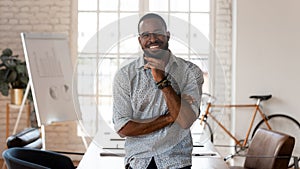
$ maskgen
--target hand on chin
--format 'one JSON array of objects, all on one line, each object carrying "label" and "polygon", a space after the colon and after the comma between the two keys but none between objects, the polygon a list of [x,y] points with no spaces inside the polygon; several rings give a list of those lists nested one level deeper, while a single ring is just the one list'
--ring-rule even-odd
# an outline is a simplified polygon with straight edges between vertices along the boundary
[{"label": "hand on chin", "polygon": [[144,52],[145,56],[153,58],[160,59],[168,52],[168,50],[158,49],[144,49]]}]

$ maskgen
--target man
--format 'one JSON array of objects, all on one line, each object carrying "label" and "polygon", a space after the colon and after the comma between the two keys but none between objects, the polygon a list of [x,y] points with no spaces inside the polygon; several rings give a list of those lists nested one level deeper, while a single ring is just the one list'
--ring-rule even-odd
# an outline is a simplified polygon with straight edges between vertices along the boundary
[{"label": "man", "polygon": [[170,38],[170,34],[167,30],[166,24],[162,17],[156,14],[150,13],[143,16],[140,20],[138,26],[139,37],[138,38],[140,45],[144,52],[144,55],[125,66],[118,71],[115,77],[113,87],[113,120],[115,129],[121,137],[126,137],[125,148],[125,163],[128,168],[139,169],[148,169],[152,168],[167,169],[176,169],[180,168],[185,169],[191,168],[192,138],[191,139],[190,127],[199,115],[199,108],[202,91],[203,77],[202,71],[194,64],[177,57],[173,55],[169,49],[168,43]]}]

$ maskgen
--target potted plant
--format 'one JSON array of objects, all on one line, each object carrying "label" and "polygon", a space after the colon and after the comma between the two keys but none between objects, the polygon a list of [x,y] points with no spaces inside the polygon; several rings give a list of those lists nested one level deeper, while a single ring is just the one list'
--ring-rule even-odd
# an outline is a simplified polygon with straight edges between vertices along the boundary
[{"label": "potted plant", "polygon": [[[7,48],[2,51],[2,53],[0,57],[1,62],[0,65],[0,91],[2,95],[7,96],[9,95],[9,91],[11,91],[12,103],[13,104],[21,104],[23,95],[24,88],[26,88],[28,81],[29,80],[26,66],[26,62],[19,59],[17,55],[13,55],[13,51],[9,48]],[[17,96],[17,99],[12,97],[16,96],[15,92],[21,94],[21,96]]]}]

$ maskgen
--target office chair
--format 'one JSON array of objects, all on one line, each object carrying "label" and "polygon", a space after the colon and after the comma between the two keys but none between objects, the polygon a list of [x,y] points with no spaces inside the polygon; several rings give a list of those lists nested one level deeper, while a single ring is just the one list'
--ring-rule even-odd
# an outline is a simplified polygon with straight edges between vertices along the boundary
[{"label": "office chair", "polygon": [[33,148],[42,149],[43,145],[42,141],[41,134],[40,130],[37,128],[27,128],[20,132],[15,134],[8,137],[6,141],[7,145],[8,148],[17,147]]},{"label": "office chair", "polygon": [[265,129],[258,129],[249,146],[248,150],[243,167],[237,166],[231,166],[230,169],[284,169],[288,168],[289,161],[291,157],[295,142],[295,138],[283,133],[278,132]]},{"label": "office chair", "polygon": [[64,155],[55,152],[42,150],[38,149],[19,147],[14,147],[8,149],[4,151],[2,155],[5,161],[8,168],[9,169],[75,169],[75,167],[70,158]]}]

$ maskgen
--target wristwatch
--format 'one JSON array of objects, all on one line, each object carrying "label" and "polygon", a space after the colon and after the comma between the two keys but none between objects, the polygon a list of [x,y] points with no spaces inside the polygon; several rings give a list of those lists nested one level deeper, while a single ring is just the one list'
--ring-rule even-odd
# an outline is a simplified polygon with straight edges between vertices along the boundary
[{"label": "wristwatch", "polygon": [[168,80],[166,79],[161,82],[157,84],[157,88],[160,89],[162,89],[166,87],[171,85],[171,82]]}]

